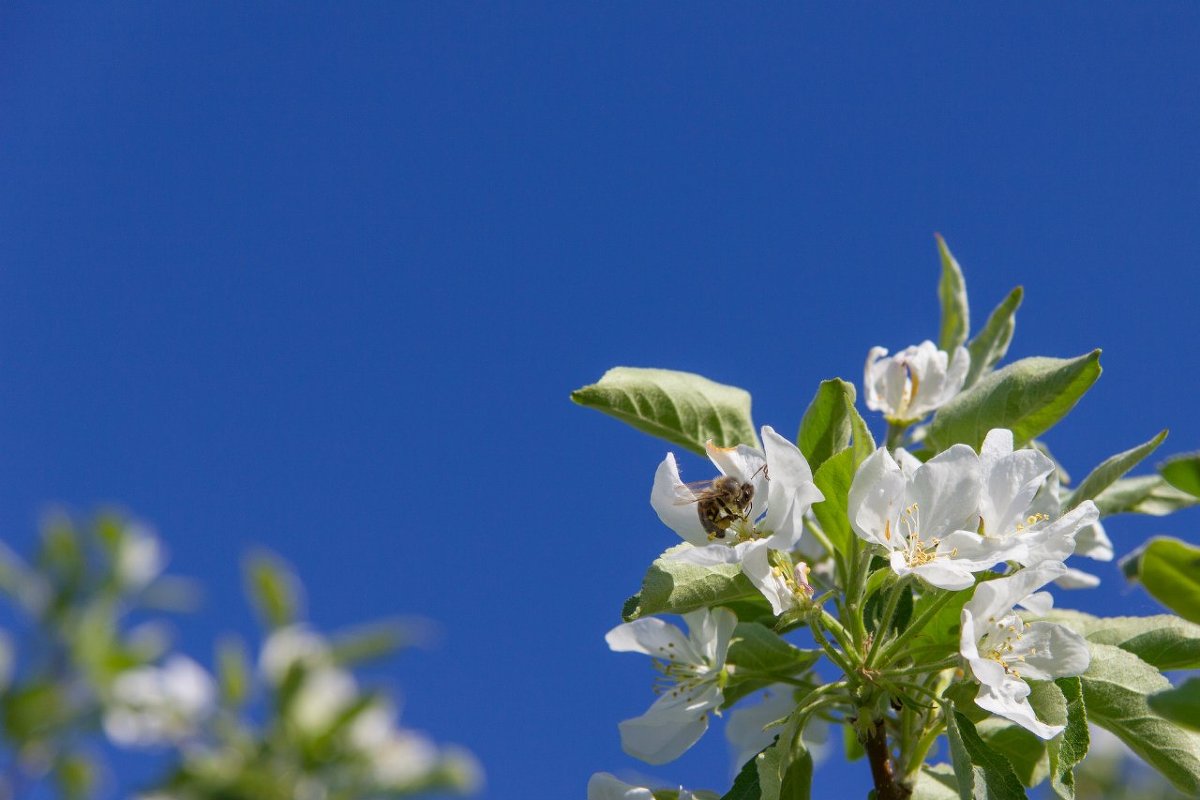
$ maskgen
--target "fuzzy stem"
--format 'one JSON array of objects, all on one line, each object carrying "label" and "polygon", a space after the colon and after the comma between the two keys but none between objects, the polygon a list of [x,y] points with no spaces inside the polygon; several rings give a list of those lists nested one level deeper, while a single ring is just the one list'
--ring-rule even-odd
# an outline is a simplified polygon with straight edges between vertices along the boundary
[{"label": "fuzzy stem", "polygon": [[870,667],[874,665],[876,655],[891,626],[898,604],[903,592],[908,589],[908,580],[906,576],[897,580],[887,599],[885,609],[879,620],[870,648],[865,660],[866,666]]}]

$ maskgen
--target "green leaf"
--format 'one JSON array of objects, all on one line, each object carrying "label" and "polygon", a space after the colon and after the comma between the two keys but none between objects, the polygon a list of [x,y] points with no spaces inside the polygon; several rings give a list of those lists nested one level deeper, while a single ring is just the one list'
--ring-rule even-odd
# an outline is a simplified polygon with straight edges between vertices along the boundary
[{"label": "green leaf", "polygon": [[1060,678],[1054,683],[1065,704],[1062,716],[1055,709],[1039,703],[1036,686],[1030,698],[1038,717],[1053,724],[1065,724],[1066,728],[1060,735],[1046,743],[1051,790],[1054,795],[1062,800],[1073,800],[1075,793],[1074,768],[1084,759],[1090,744],[1086,713],[1080,678]]},{"label": "green leaf", "polygon": [[261,550],[251,554],[244,559],[243,568],[246,591],[262,620],[268,627],[275,628],[290,624],[300,618],[302,589],[299,581],[289,566],[275,554]]},{"label": "green leaf", "polygon": [[332,660],[343,665],[358,665],[388,657],[405,648],[432,638],[431,626],[418,620],[393,619],[374,622],[341,631],[332,637],[330,643]]},{"label": "green leaf", "polygon": [[927,432],[927,441],[938,451],[957,443],[966,443],[978,450],[987,432],[994,428],[1007,428],[1013,431],[1014,447],[1021,447],[1050,428],[1067,414],[1100,376],[1099,349],[1073,359],[1061,359],[1036,357],[1019,360],[983,378],[974,386],[956,396],[936,412]]},{"label": "green leaf", "polygon": [[963,388],[968,388],[975,384],[980,378],[991,371],[1007,352],[1015,327],[1015,314],[1021,303],[1023,296],[1023,288],[1018,286],[1014,288],[989,317],[984,327],[967,345],[971,361]]},{"label": "green leaf", "polygon": [[621,615],[626,621],[661,613],[681,614],[703,607],[711,607],[733,601],[759,599],[765,607],[767,601],[742,573],[739,564],[726,564],[699,566],[670,558],[690,545],[682,544],[669,549],[653,562],[643,580],[641,591],[626,601]]},{"label": "green leaf", "polygon": [[1157,536],[1131,557],[1137,560],[1137,576],[1148,593],[1165,606],[1191,622],[1200,622],[1200,549],[1173,538]]},{"label": "green leaf", "polygon": [[851,415],[856,413],[854,406],[856,391],[853,385],[838,378],[822,381],[802,419],[797,439],[797,445],[814,471],[826,460],[850,445],[852,432]]},{"label": "green leaf", "polygon": [[1130,653],[1116,647],[1100,644],[1091,644],[1092,656],[1089,668],[1081,678],[1083,694],[1089,720],[1115,734],[1141,758],[1160,772],[1181,791],[1189,795],[1200,793],[1200,735],[1182,730],[1163,718],[1148,706],[1147,696],[1170,688],[1170,683],[1156,669]]},{"label": "green leaf", "polygon": [[926,765],[922,766],[915,783],[911,800],[959,800],[959,793],[957,781],[952,767],[947,764]]},{"label": "green leaf", "polygon": [[941,307],[941,322],[938,348],[951,354],[966,341],[969,330],[969,306],[964,276],[959,265],[948,248],[940,234],[936,236],[942,269],[938,289],[938,293]]},{"label": "green leaf", "polygon": [[217,677],[223,702],[230,707],[240,707],[249,696],[251,669],[244,644],[237,636],[226,636],[218,643],[217,654]]},{"label": "green leaf", "polygon": [[802,650],[786,642],[770,629],[758,623],[738,622],[731,638],[727,657],[729,662],[738,666],[740,671],[745,670],[782,676],[791,676],[804,670],[816,662],[820,654],[818,650]]},{"label": "green leaf", "polygon": [[1119,479],[1094,498],[1102,517],[1122,513],[1136,513],[1154,516],[1164,516],[1200,503],[1200,499],[1171,485],[1162,476],[1155,475]]},{"label": "green leaf", "polygon": [[722,708],[729,708],[748,695],[784,679],[794,681],[818,660],[821,651],[799,649],[788,643],[764,625],[751,622],[739,622],[734,631],[727,657],[729,662],[737,666],[724,688]]},{"label": "green leaf", "polygon": [[1180,686],[1150,696],[1148,702],[1150,707],[1165,718],[1181,726],[1200,732],[1200,678],[1190,678]]},{"label": "green leaf", "polygon": [[1064,625],[1093,643],[1116,646],[1131,653],[1160,670],[1200,669],[1200,626],[1169,614],[1140,617],[1099,617],[1071,610],[1053,610],[1042,619]]},{"label": "green leaf", "polygon": [[773,743],[754,757],[748,760],[739,771],[729,791],[720,800],[760,800],[762,795],[758,769],[758,759],[768,750],[774,748]]},{"label": "green leaf", "polygon": [[799,737],[796,738],[797,745],[790,754],[782,744],[785,737],[781,736],[773,746],[767,748],[755,758],[759,781],[761,800],[808,800],[810,796],[813,767],[812,757],[803,746]]},{"label": "green leaf", "polygon": [[720,800],[809,800],[810,796],[813,765],[811,756],[796,736],[797,743],[790,755],[785,747],[780,746],[781,737],[743,765],[733,785]]},{"label": "green leaf", "polygon": [[952,707],[947,716],[947,735],[953,767],[959,791],[959,797],[963,800],[1004,800],[1026,797],[1023,786],[1008,761],[1001,755],[991,750],[979,735],[971,721]]},{"label": "green leaf", "polygon": [[1159,472],[1167,482],[1176,488],[1200,499],[1200,451],[1173,456],[1158,467]]},{"label": "green leaf", "polygon": [[596,409],[629,424],[639,430],[703,455],[705,443],[710,439],[723,448],[745,443],[757,447],[758,442],[751,416],[751,396],[746,390],[714,382],[696,374],[671,370],[618,367],[606,372],[598,383],[578,389],[571,394],[571,399],[579,405]]},{"label": "green leaf", "polygon": [[1045,780],[1049,773],[1046,743],[1033,733],[1019,726],[998,717],[993,716],[977,723],[977,731],[987,745],[1008,760],[1018,778],[1025,787],[1033,787]]},{"label": "green leaf", "polygon": [[850,526],[846,511],[850,486],[853,480],[856,467],[854,448],[848,448],[824,462],[814,474],[814,483],[824,496],[824,500],[813,505],[812,512],[821,528],[836,551],[834,555],[840,560],[856,552],[855,535]]},{"label": "green leaf", "polygon": [[1097,466],[1075,489],[1066,499],[1063,504],[1064,511],[1073,508],[1086,500],[1093,499],[1158,448],[1169,432],[1165,428],[1149,441],[1123,452],[1110,457]]}]

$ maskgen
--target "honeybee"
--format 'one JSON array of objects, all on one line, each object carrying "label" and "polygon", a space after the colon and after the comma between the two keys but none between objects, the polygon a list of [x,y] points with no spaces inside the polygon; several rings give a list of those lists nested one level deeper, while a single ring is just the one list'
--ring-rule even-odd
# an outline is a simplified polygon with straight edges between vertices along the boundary
[{"label": "honeybee", "polygon": [[720,476],[712,480],[686,484],[695,496],[692,500],[679,501],[679,505],[696,502],[698,515],[703,528],[710,536],[720,539],[724,538],[727,530],[738,520],[745,520],[749,514],[754,494],[754,485],[729,476]]}]

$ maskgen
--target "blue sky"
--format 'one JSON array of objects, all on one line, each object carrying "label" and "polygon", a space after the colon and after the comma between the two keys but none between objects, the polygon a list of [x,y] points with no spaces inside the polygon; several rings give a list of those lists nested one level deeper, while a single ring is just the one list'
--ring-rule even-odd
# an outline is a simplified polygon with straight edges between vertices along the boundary
[{"label": "blue sky", "polygon": [[[443,627],[439,648],[406,655],[381,675],[406,689],[406,722],[472,747],[489,770],[488,798],[582,796],[590,772],[639,768],[621,753],[615,724],[649,704],[651,671],[644,659],[606,652],[603,637],[652,558],[674,540],[647,505],[651,473],[667,447],[568,402],[568,393],[616,364],[686,368],[754,391],[756,421],[792,431],[819,380],[838,375],[857,382],[869,346],[902,347],[937,333],[935,230],[944,234],[965,268],[978,323],[1014,284],[1027,287],[1012,354],[1072,356],[1102,346],[1105,376],[1048,441],[1075,473],[1170,426],[1165,453],[1200,448],[1195,344],[1200,220],[1200,9],[1188,3],[880,6],[366,3],[343,5],[226,3],[6,4],[0,22],[0,536],[24,544],[50,502],[81,511],[116,502],[155,524],[170,543],[175,568],[209,585],[205,608],[181,629],[181,644],[203,659],[218,630],[253,630],[240,596],[236,553],[256,542],[284,553],[307,579],[313,619],[328,627],[396,613],[422,613]],[[723,789],[729,774],[719,732],[654,777]],[[1105,589],[1065,601],[1109,613],[1150,613],[1155,606],[1105,566]],[[1109,528],[1120,552],[1156,532],[1196,540],[1197,512],[1163,520],[1118,519]],[[862,764],[820,773],[819,785],[866,791]]]}]

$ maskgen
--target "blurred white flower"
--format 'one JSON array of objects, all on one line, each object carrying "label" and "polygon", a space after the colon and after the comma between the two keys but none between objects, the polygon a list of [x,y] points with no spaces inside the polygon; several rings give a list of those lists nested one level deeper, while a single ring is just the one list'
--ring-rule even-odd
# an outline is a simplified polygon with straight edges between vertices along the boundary
[{"label": "blurred white flower", "polygon": [[890,423],[906,425],[919,421],[951,399],[962,389],[971,363],[968,350],[959,345],[952,356],[938,349],[932,341],[927,340],[918,345],[908,347],[889,358],[887,348],[875,347],[870,350],[864,372],[864,385],[867,408],[882,412]]},{"label": "blurred white flower", "polygon": [[[653,794],[650,789],[625,783],[608,773],[601,772],[593,774],[588,783],[587,792],[587,800],[654,800]],[[679,800],[692,800],[693,796],[691,792],[680,788],[678,794]]]},{"label": "blurred white flower", "polygon": [[259,658],[259,671],[273,685],[281,684],[294,664],[300,664],[309,669],[323,668],[331,664],[329,646],[324,638],[303,625],[293,625],[277,629],[272,632],[262,646]]},{"label": "blurred white flower", "polygon": [[103,719],[104,731],[115,744],[134,747],[149,747],[180,741],[195,733],[198,726],[213,710],[216,692],[213,680],[201,666],[186,656],[173,655],[160,667],[142,667],[129,670],[119,675],[112,684],[110,702]]},{"label": "blurred white flower", "polygon": [[[762,691],[763,698],[760,703],[748,706],[740,706],[729,713],[725,729],[725,734],[733,752],[735,773],[748,761],[772,742],[779,733],[778,727],[766,728],[773,722],[781,721],[797,708],[794,688],[785,684],[773,684]],[[802,740],[815,763],[821,763],[829,754],[828,725],[819,719],[811,718],[803,731]]]},{"label": "blurred white flower", "polygon": [[342,669],[327,667],[306,672],[292,699],[289,710],[291,719],[300,730],[312,736],[319,736],[330,730],[340,715],[350,707],[359,697],[357,684],[352,675]]},{"label": "blurred white flower", "polygon": [[130,524],[123,529],[116,553],[115,568],[116,576],[121,585],[128,590],[136,591],[145,587],[161,574],[166,564],[166,555],[159,539],[149,528],[139,524]]}]

